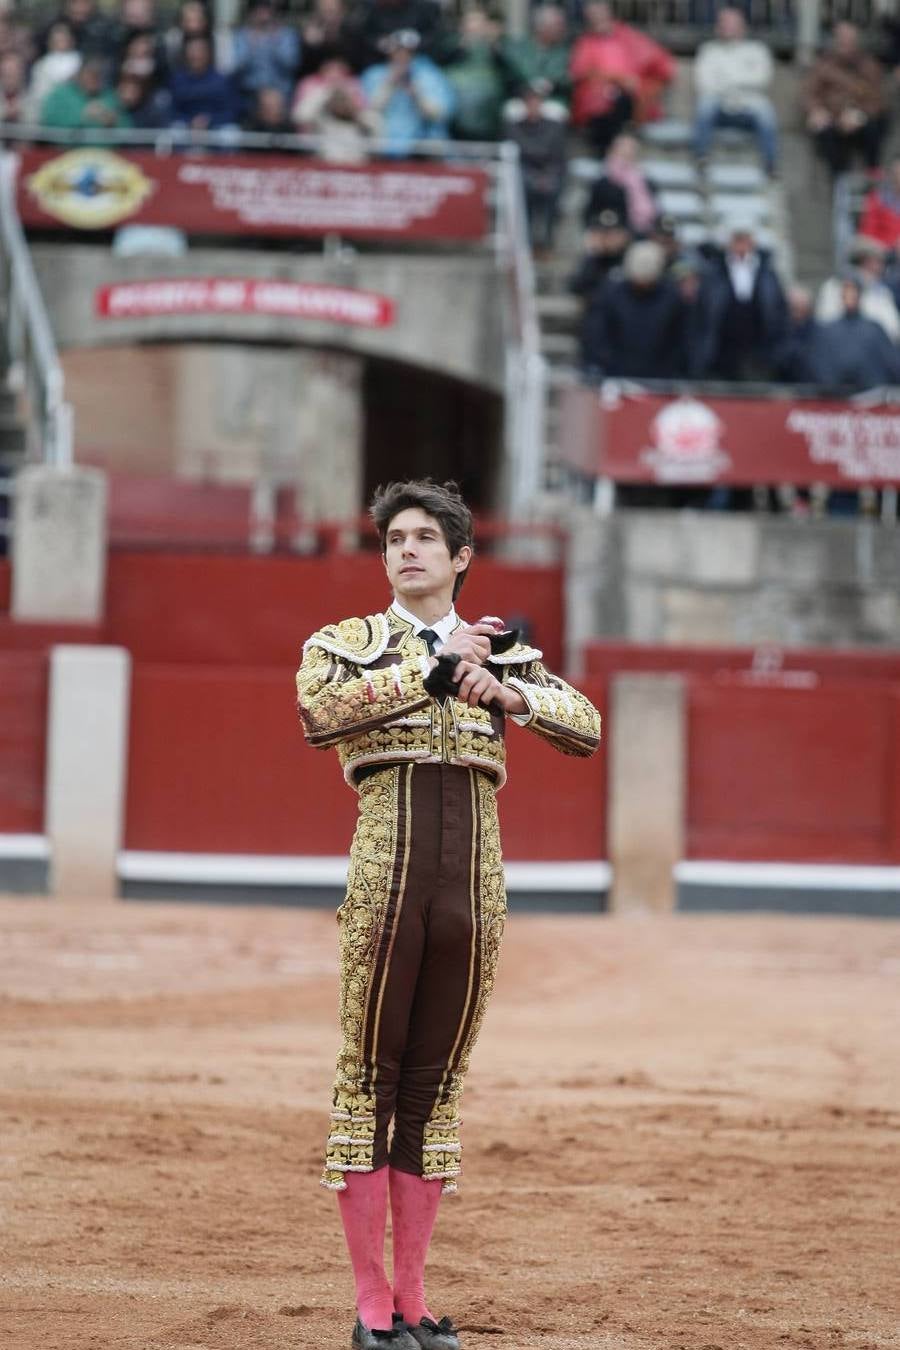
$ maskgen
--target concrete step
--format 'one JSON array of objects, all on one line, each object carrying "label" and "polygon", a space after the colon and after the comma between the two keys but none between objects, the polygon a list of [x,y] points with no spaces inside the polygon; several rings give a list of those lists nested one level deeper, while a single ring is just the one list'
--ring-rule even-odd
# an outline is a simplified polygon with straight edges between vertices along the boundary
[{"label": "concrete step", "polygon": [[579,346],[577,338],[574,334],[559,332],[543,332],[541,338],[541,353],[547,361],[554,364],[564,362],[571,364],[577,362]]},{"label": "concrete step", "polygon": [[540,294],[537,298],[537,311],[542,330],[545,334],[552,331],[574,332],[580,322],[582,309],[580,301],[576,297],[565,292],[550,294]]}]

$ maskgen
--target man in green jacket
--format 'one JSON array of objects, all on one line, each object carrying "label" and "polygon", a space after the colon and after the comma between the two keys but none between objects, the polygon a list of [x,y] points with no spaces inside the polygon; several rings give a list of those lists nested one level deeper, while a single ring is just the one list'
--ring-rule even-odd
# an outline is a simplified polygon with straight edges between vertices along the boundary
[{"label": "man in green jacket", "polygon": [[122,106],[114,90],[104,87],[104,69],[101,61],[88,57],[73,78],[59,85],[48,94],[41,108],[41,122],[43,126],[64,129],[103,128],[123,128],[131,126],[131,119]]},{"label": "man in green jacket", "polygon": [[[566,33],[566,17],[562,8],[554,4],[542,4],[534,12],[531,35],[520,38],[505,38],[502,44],[502,53],[518,87],[530,86],[537,80],[545,80],[550,87],[545,98],[554,105],[551,109],[545,108],[545,115],[556,115],[560,120],[564,120],[571,94],[571,83],[569,73],[570,46]],[[520,108],[513,115],[520,115],[524,110]]]}]

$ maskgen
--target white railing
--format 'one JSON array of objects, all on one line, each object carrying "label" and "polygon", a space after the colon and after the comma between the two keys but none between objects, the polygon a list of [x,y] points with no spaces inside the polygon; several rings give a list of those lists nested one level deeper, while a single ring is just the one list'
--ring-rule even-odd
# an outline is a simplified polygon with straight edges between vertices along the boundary
[{"label": "white railing", "polygon": [[[521,517],[543,482],[545,403],[545,365],[541,354],[533,269],[517,147],[513,143],[427,142],[414,142],[409,151],[418,159],[437,159],[448,165],[466,163],[486,170],[492,183],[495,258],[504,275],[505,397],[506,509]],[[320,145],[316,137],[242,132],[231,129],[201,132],[186,129],[61,131],[35,127],[3,128],[4,140],[69,146],[82,144],[142,148],[164,155],[188,148],[238,152],[247,150],[316,153]],[[372,160],[397,159],[391,143],[374,138],[367,144]],[[30,262],[22,240],[25,259],[32,277]],[[5,192],[12,194],[11,178]]]},{"label": "white railing", "polygon": [[512,142],[502,145],[498,168],[498,248],[501,253],[501,263],[508,271],[505,336],[506,340],[505,380],[506,384],[506,452],[508,477],[506,495],[509,512],[514,517],[523,515],[540,491],[544,476],[546,405],[546,364],[541,353],[540,333],[535,294],[535,277],[529,238],[524,194],[517,147]]},{"label": "white railing", "polygon": [[28,440],[28,459],[66,468],[72,464],[72,409],[65,399],[63,374],[50,324],[16,208],[15,197],[15,156],[0,153],[0,230],[4,343],[13,378],[19,380],[25,400],[24,414]]}]

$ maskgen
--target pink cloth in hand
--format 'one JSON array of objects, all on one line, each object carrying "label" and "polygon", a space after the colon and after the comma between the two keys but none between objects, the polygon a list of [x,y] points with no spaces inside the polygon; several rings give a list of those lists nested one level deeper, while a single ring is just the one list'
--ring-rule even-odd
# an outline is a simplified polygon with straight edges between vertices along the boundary
[{"label": "pink cloth in hand", "polygon": [[412,1326],[417,1326],[423,1317],[432,1317],[425,1300],[424,1281],[426,1259],[442,1191],[442,1180],[430,1180],[389,1168],[394,1257],[394,1306]]},{"label": "pink cloth in hand", "polygon": [[345,1173],[347,1188],[338,1192],[339,1207],[355,1281],[357,1309],[360,1319],[368,1329],[391,1330],[394,1305],[393,1294],[384,1266],[384,1248],[388,1195],[388,1167],[369,1173]]}]

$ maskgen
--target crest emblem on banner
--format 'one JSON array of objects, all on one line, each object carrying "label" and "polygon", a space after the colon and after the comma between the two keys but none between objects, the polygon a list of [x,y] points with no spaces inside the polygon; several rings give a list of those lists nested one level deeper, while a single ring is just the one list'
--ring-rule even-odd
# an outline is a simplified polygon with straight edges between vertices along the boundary
[{"label": "crest emblem on banner", "polygon": [[642,452],[642,458],[653,470],[657,481],[683,484],[714,481],[732,462],[721,446],[724,424],[712,409],[697,399],[683,398],[670,403],[657,414],[649,427],[653,445]]},{"label": "crest emblem on banner", "polygon": [[78,229],[102,229],[111,227],[133,215],[154,190],[154,184],[133,161],[105,149],[81,149],[64,153],[49,160],[26,179],[26,186],[45,213]]}]

